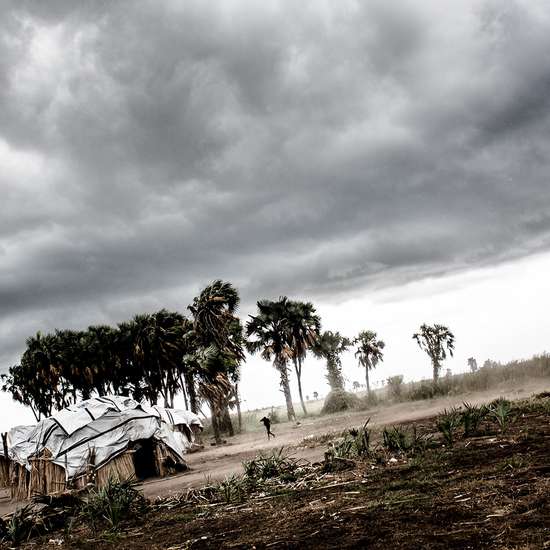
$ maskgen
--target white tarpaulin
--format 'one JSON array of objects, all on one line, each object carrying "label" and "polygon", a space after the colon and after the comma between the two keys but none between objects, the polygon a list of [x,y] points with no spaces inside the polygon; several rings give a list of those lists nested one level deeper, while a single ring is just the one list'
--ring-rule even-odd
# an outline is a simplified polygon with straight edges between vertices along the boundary
[{"label": "white tarpaulin", "polygon": [[181,458],[192,445],[194,440],[192,426],[203,428],[198,416],[188,411],[175,409],[167,409],[157,406],[151,407],[122,396],[110,396],[89,399],[67,408],[33,426],[20,426],[10,430],[8,438],[9,455],[11,459],[29,468],[28,458],[48,450],[51,454],[51,460],[66,470],[67,479],[85,472],[89,458],[93,453],[95,466],[99,467],[127,449],[131,442],[153,438],[161,441]]}]

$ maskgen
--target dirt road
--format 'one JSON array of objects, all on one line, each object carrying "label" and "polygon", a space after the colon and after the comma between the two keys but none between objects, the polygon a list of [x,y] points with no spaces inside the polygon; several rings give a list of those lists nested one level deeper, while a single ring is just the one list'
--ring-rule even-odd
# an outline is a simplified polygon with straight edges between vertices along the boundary
[{"label": "dirt road", "polygon": [[242,473],[242,461],[250,459],[258,454],[285,447],[297,458],[303,458],[313,462],[322,460],[326,445],[309,448],[302,444],[305,438],[333,432],[339,433],[347,428],[361,425],[370,417],[370,426],[380,426],[388,424],[396,424],[434,415],[446,408],[462,404],[465,400],[474,404],[484,403],[501,396],[511,399],[520,399],[541,391],[550,389],[550,381],[542,382],[538,380],[528,382],[517,388],[504,387],[488,392],[476,392],[426,401],[407,402],[386,406],[376,407],[370,410],[307,418],[299,424],[287,422],[274,425],[272,429],[277,437],[268,441],[264,430],[241,434],[227,440],[227,444],[219,447],[209,447],[202,451],[189,455],[187,461],[191,470],[181,475],[168,478],[151,480],[143,483],[144,494],[149,498],[177,493],[190,488],[204,485],[207,479],[218,480],[232,474]]}]

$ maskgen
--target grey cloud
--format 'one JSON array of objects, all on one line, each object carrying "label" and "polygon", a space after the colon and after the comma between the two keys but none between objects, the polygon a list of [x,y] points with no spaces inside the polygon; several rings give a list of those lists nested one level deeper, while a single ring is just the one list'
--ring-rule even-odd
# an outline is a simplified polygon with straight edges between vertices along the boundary
[{"label": "grey cloud", "polygon": [[0,161],[8,164],[0,176],[5,201],[0,207],[0,247],[1,361],[8,361],[23,344],[24,336],[35,330],[118,321],[143,309],[166,306],[183,309],[200,286],[217,277],[229,278],[242,288],[246,311],[258,297],[286,294],[336,300],[354,291],[491,264],[545,250],[550,243],[549,145],[550,7],[520,2],[451,3],[445,9],[437,2],[344,2],[322,9],[317,3],[193,2],[24,2],[2,2],[0,18]]}]

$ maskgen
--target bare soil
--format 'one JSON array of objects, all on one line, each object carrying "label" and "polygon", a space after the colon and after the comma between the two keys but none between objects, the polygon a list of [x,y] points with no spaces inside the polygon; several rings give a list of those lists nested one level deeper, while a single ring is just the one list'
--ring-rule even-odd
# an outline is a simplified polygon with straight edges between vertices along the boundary
[{"label": "bare soil", "polygon": [[[322,475],[317,484],[257,496],[238,504],[179,504],[170,509],[154,507],[145,517],[128,523],[123,532],[115,536],[94,536],[83,528],[68,537],[62,533],[29,543],[29,548],[51,547],[50,538],[63,539],[60,548],[91,550],[116,549],[209,549],[228,548],[265,549],[342,548],[505,549],[550,548],[550,417],[547,410],[523,410],[504,434],[490,427],[476,437],[460,439],[452,449],[441,445],[417,455],[382,462],[371,459],[357,462],[354,468],[343,472]],[[254,455],[268,447],[246,448],[257,439],[250,434],[239,437],[240,443],[194,455],[195,465],[210,464],[213,471],[228,473],[237,456]],[[426,414],[426,410],[409,403],[378,410],[377,424],[411,421],[424,433],[435,433],[434,417]],[[329,426],[326,418],[317,419],[306,429],[280,425],[279,433],[284,441],[287,433],[300,434],[288,440],[297,444],[306,435],[315,435],[360,424],[366,413],[334,416]],[[297,451],[320,457],[326,448],[324,444],[311,448],[300,447]],[[183,489],[186,476],[170,480],[172,491],[177,484]],[[144,487],[150,495],[160,487],[152,482]],[[452,403],[437,401],[433,413]]]},{"label": "bare soil", "polygon": [[251,459],[259,453],[264,453],[284,447],[292,452],[294,456],[314,462],[323,459],[324,447],[319,446],[312,448],[306,445],[308,438],[313,438],[330,432],[339,433],[350,427],[362,425],[367,418],[371,419],[370,426],[396,424],[432,416],[447,408],[467,402],[474,404],[486,403],[500,396],[510,399],[519,399],[550,388],[550,381],[528,380],[520,387],[505,385],[490,392],[477,392],[430,400],[398,403],[391,405],[384,404],[366,411],[358,411],[321,416],[317,416],[301,419],[299,424],[292,422],[279,423],[271,427],[277,437],[268,441],[264,429],[227,438],[227,444],[218,447],[209,445],[208,440],[203,451],[188,455],[187,460],[190,470],[180,475],[168,478],[146,481],[143,485],[143,490],[146,497],[151,498],[161,497],[205,484],[205,479],[220,480],[229,475],[242,473],[242,461]]}]

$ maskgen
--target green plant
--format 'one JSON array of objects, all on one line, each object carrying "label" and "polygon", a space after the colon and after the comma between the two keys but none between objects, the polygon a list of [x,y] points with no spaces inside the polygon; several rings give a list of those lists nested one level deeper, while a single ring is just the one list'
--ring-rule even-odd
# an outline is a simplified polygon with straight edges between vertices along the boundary
[{"label": "green plant", "polygon": [[395,453],[399,453],[405,451],[407,446],[406,443],[406,435],[402,428],[394,426],[389,428],[384,428],[383,433],[383,446],[391,452]]},{"label": "green plant", "polygon": [[8,541],[17,545],[29,539],[35,528],[35,513],[31,504],[29,504],[16,510],[9,519],[0,521],[0,541]]},{"label": "green plant", "polygon": [[406,429],[405,427],[397,426],[383,429],[383,446],[390,452],[399,454],[417,451],[424,450],[428,444],[429,440],[427,436],[418,434],[416,426],[412,426],[412,429]]},{"label": "green plant", "polygon": [[330,414],[358,407],[360,402],[359,398],[354,394],[341,389],[337,389],[330,392],[325,399],[321,413],[322,414]]},{"label": "green plant", "polygon": [[461,414],[460,409],[454,407],[448,411],[446,409],[441,413],[436,422],[437,429],[442,433],[445,442],[451,447],[453,446],[455,439],[455,434],[461,423]]},{"label": "green plant", "polygon": [[106,523],[112,531],[116,531],[121,522],[134,514],[142,513],[145,508],[146,502],[143,496],[136,488],[136,479],[129,479],[121,481],[110,478],[105,486],[99,489],[92,489],[84,499],[80,508],[80,517],[89,523],[94,531],[97,531],[98,527]]},{"label": "green plant", "polygon": [[501,432],[504,433],[507,429],[512,419],[512,409],[510,401],[503,398],[499,398],[490,403],[488,408],[489,410],[490,417],[496,422],[499,427]]},{"label": "green plant", "polygon": [[324,471],[331,471],[338,469],[336,463],[342,464],[347,462],[347,465],[353,464],[349,461],[369,454],[370,450],[370,432],[367,427],[370,420],[369,418],[362,427],[351,429],[344,433],[342,437],[330,444],[325,454]]},{"label": "green plant", "polygon": [[295,471],[299,466],[298,462],[291,457],[285,454],[283,447],[269,455],[260,455],[249,461],[243,461],[243,467],[246,477],[252,480],[265,480],[277,477],[286,480],[290,480],[296,477]]},{"label": "green plant", "polygon": [[246,482],[243,476],[231,475],[218,484],[217,489],[223,501],[228,504],[235,502],[243,502],[247,494],[247,487]]},{"label": "green plant", "polygon": [[477,431],[482,420],[486,417],[488,410],[486,406],[479,406],[473,405],[465,401],[463,404],[464,410],[460,413],[462,423],[464,430],[464,436],[467,437],[477,432]]}]

